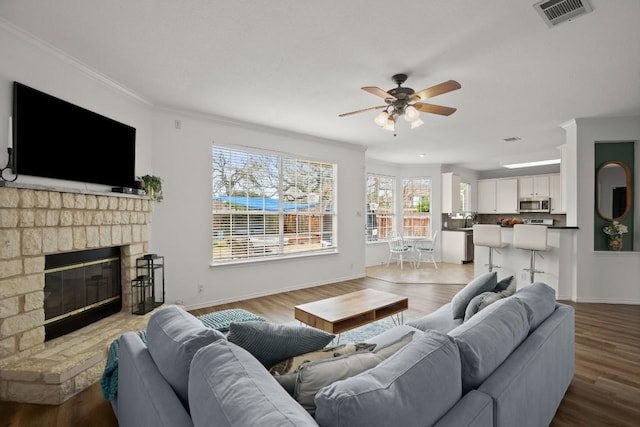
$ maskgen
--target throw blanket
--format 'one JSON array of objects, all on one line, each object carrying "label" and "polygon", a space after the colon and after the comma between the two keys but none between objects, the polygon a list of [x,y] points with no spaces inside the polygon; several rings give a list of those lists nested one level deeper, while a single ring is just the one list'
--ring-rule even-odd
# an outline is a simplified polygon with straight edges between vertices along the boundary
[{"label": "throw blanket", "polygon": [[[107,361],[100,382],[103,397],[108,400],[112,400],[116,398],[118,381],[118,365],[119,341],[116,339],[110,344]],[[138,333],[142,341],[146,344],[146,331],[139,331]]]},{"label": "throw blanket", "polygon": [[[266,321],[261,317],[242,309],[229,309],[201,315],[196,317],[206,326],[224,332],[229,331],[229,325],[234,322],[253,321]],[[116,338],[110,345],[106,364],[100,382],[102,394],[106,400],[111,400],[115,399],[117,395],[118,379],[118,365],[119,343]],[[138,334],[145,345],[147,341],[146,331],[139,331]]]}]

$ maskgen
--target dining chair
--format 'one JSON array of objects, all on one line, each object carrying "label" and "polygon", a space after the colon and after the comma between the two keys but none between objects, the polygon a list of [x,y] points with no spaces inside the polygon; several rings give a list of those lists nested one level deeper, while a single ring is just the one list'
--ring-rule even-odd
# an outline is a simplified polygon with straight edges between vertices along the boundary
[{"label": "dining chair", "polygon": [[401,269],[403,269],[403,263],[406,257],[410,261],[410,255],[411,247],[405,243],[403,236],[399,232],[393,231],[390,236],[388,242],[390,251],[388,260],[387,265],[388,267],[394,257],[400,265]]},{"label": "dining chair", "polygon": [[419,240],[415,242],[414,250],[418,255],[417,263],[416,264],[416,268],[419,268],[421,262],[422,254],[429,257],[431,261],[434,265],[437,270],[438,266],[434,256],[434,252],[436,247],[437,238],[440,230],[436,230],[431,241],[423,240]]}]

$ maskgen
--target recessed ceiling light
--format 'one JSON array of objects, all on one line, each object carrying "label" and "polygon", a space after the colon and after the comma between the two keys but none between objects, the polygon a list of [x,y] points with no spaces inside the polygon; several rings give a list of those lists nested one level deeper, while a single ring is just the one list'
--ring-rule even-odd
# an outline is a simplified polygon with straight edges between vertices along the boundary
[{"label": "recessed ceiling light", "polygon": [[423,158],[427,155],[423,153],[419,154],[420,159],[421,158]]},{"label": "recessed ceiling light", "polygon": [[519,163],[509,164],[503,165],[503,167],[512,169],[513,168],[521,168],[539,166],[555,164],[558,164],[562,161],[559,159],[549,159],[551,160],[546,160],[530,162]]},{"label": "recessed ceiling light", "polygon": [[516,136],[512,137],[510,137],[502,139],[506,142],[516,142],[521,140],[521,138]]}]

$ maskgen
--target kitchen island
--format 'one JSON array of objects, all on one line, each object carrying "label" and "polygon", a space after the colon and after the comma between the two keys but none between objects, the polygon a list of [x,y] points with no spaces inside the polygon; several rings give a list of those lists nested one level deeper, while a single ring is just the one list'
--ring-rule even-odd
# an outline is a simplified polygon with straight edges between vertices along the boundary
[{"label": "kitchen island", "polygon": [[[550,226],[548,230],[548,244],[549,250],[539,252],[536,261],[536,269],[543,272],[535,274],[535,281],[545,283],[555,289],[557,299],[571,299],[572,292],[571,287],[576,275],[575,267],[577,264],[575,259],[576,249],[576,231],[579,227],[564,226],[556,227]],[[530,260],[530,251],[513,247],[513,227],[505,226],[501,227],[502,235],[502,241],[508,245],[494,252],[494,264],[502,267],[495,269],[499,280],[514,274],[518,289],[530,285],[529,272],[523,269],[529,268]],[[488,272],[489,247],[474,246],[474,276]]]}]

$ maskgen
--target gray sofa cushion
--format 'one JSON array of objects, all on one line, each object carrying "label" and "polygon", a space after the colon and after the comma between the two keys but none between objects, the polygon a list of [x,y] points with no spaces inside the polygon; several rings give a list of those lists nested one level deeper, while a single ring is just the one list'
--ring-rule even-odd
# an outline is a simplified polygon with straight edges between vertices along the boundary
[{"label": "gray sofa cushion", "polygon": [[491,305],[477,314],[457,328],[449,332],[459,348],[461,359],[463,392],[465,393],[481,384],[511,353],[528,335],[530,322],[531,310],[521,301],[510,296]]},{"label": "gray sofa cushion", "polygon": [[299,369],[294,390],[293,396],[310,414],[314,415],[316,409],[314,399],[319,390],[337,381],[349,378],[377,365],[398,351],[412,341],[415,332],[411,331],[387,346],[378,348],[374,351],[357,352],[334,358],[304,363]]},{"label": "gray sofa cushion", "polygon": [[409,344],[397,353],[372,369],[343,381],[336,382],[318,392],[315,401],[317,407],[316,420],[320,426],[340,427],[369,426],[423,426],[432,425],[450,409],[461,398],[461,374],[460,359],[457,347],[450,338],[435,331],[429,331],[419,335]]},{"label": "gray sofa cushion", "polygon": [[451,308],[454,319],[464,319],[466,308],[473,297],[487,291],[492,291],[497,285],[497,272],[488,272],[477,277],[470,282],[453,297],[451,301]]},{"label": "gray sofa cushion", "polygon": [[463,318],[454,319],[452,312],[452,303],[447,303],[439,308],[435,311],[423,317],[406,322],[406,325],[414,327],[422,331],[431,330],[435,330],[442,333],[446,333],[463,323]]},{"label": "gray sofa cushion", "polygon": [[268,369],[274,365],[288,358],[320,349],[330,343],[335,336],[316,328],[293,325],[280,325],[267,322],[252,321],[237,323],[231,323],[228,336],[228,340],[248,351]]},{"label": "gray sofa cushion", "polygon": [[297,403],[287,393],[255,358],[245,350],[227,341],[218,341],[199,350],[193,359],[189,378],[189,399],[194,426],[214,426],[218,427],[243,426],[289,426],[293,427],[317,425],[311,416]]},{"label": "gray sofa cushion", "polygon": [[184,406],[188,409],[188,381],[190,366],[193,357],[200,348],[218,340],[225,340],[224,335],[218,331],[204,326],[196,317],[177,306],[169,306],[159,310],[150,317],[147,328],[147,344],[150,354],[158,369],[177,394]]},{"label": "gray sofa cushion", "polygon": [[556,303],[556,299],[555,290],[549,286],[541,282],[537,282],[520,289],[514,294],[514,298],[517,298],[525,303],[532,311],[532,316],[530,328],[530,332],[535,329],[548,317],[552,314],[555,309]]}]

